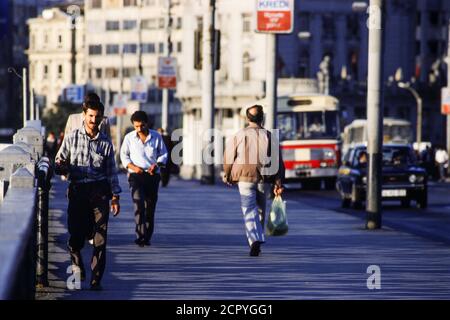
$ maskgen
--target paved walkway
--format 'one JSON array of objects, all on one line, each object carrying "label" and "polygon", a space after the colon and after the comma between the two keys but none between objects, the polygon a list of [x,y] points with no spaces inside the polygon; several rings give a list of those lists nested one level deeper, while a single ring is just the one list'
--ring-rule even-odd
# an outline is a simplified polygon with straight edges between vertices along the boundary
[{"label": "paved walkway", "polygon": [[[65,279],[70,275],[65,273],[69,264],[69,257],[65,248],[67,242],[65,184],[55,177],[50,203],[50,273],[51,287],[38,292],[38,299],[288,299],[450,299],[450,246],[386,227],[376,231],[363,230],[364,223],[360,218],[329,210],[315,208],[296,199],[295,194],[287,194],[288,217],[290,229],[288,235],[281,237],[269,237],[260,257],[249,257],[238,199],[237,189],[219,185],[203,186],[193,181],[172,180],[168,188],[161,188],[157,209],[155,233],[151,247],[138,248],[134,243],[134,221],[131,202],[124,174],[119,177],[124,191],[121,198],[122,211],[118,218],[110,218],[107,263],[102,292],[92,292],[87,289],[88,283],[83,283],[83,290],[71,291],[66,289]],[[368,290],[367,285],[367,269],[372,264],[381,268],[381,290]],[[91,251],[87,242],[83,256],[87,267]]]}]

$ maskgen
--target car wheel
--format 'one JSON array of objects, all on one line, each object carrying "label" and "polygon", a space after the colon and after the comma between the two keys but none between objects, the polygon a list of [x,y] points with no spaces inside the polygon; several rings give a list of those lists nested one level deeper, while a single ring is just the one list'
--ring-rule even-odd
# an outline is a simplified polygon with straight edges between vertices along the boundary
[{"label": "car wheel", "polygon": [[334,178],[329,178],[325,179],[325,189],[328,190],[332,190],[336,188],[336,179]]},{"label": "car wheel", "polygon": [[341,207],[344,208],[349,208],[351,204],[351,199],[346,198],[342,198],[341,201]]},{"label": "car wheel", "polygon": [[424,193],[416,200],[417,202],[417,207],[421,209],[423,209],[427,208],[428,203],[427,194],[428,193]]},{"label": "car wheel", "polygon": [[355,209],[359,210],[363,208],[363,206],[362,201],[358,201],[360,200],[357,201],[353,201],[352,205],[354,209]]},{"label": "car wheel", "polygon": [[402,200],[401,201],[401,206],[404,208],[409,208],[410,206],[410,199],[404,199]]}]

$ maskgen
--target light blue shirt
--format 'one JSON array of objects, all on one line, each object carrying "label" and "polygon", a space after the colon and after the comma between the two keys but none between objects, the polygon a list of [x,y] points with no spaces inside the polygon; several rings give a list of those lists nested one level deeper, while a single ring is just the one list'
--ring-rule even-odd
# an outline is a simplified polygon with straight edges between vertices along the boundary
[{"label": "light blue shirt", "polygon": [[[146,170],[152,165],[158,163],[162,163],[166,164],[168,159],[168,154],[167,149],[160,134],[156,131],[150,130],[145,142],[141,141],[136,130],[134,130],[125,136],[120,152],[120,156],[122,164],[125,168],[131,163],[145,170]],[[133,173],[132,169],[128,169],[128,172]],[[155,171],[159,174],[159,168]]]}]

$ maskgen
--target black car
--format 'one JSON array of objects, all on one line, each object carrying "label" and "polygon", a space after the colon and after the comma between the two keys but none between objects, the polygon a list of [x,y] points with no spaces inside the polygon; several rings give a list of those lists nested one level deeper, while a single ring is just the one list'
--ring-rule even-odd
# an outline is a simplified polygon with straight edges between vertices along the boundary
[{"label": "black car", "polygon": [[[425,170],[418,165],[413,148],[409,145],[388,144],[383,146],[382,153],[382,200],[400,200],[403,207],[409,207],[411,200],[414,200],[419,208],[426,208],[428,200],[427,193],[427,175]],[[336,187],[341,196],[342,206],[344,208],[352,206],[355,208],[361,208],[366,198],[367,182],[367,171],[368,161],[366,146],[362,145],[350,148],[343,160],[343,164],[339,169]]]}]

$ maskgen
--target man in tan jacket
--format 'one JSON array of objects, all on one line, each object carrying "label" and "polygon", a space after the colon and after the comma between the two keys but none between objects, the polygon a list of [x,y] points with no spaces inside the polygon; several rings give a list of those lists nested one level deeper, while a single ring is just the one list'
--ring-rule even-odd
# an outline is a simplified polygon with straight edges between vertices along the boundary
[{"label": "man in tan jacket", "polygon": [[265,242],[264,233],[264,225],[266,206],[266,202],[272,183],[274,186],[273,191],[275,195],[280,195],[283,190],[281,182],[284,177],[284,168],[278,139],[268,131],[262,127],[264,116],[263,107],[259,105],[250,106],[246,111],[246,115],[249,122],[248,126],[238,132],[227,141],[224,157],[224,175],[223,180],[226,184],[231,185],[237,183],[239,188],[242,210],[244,217],[246,234],[250,248],[250,256],[258,256],[260,252],[260,245]]}]

